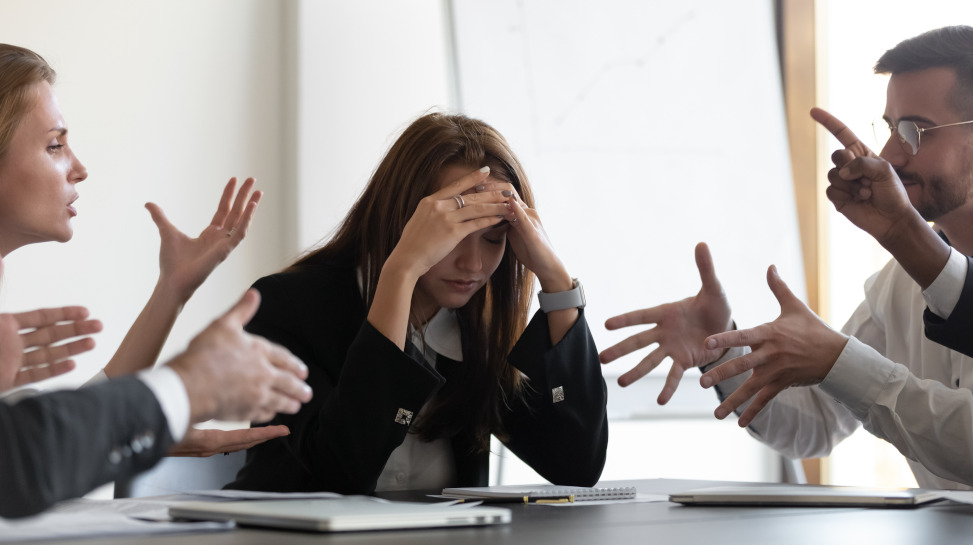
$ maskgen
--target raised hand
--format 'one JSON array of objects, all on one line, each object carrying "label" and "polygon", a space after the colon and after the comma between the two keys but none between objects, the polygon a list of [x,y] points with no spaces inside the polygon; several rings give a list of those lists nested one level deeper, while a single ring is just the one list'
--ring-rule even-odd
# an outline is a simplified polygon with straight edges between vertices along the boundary
[{"label": "raised hand", "polygon": [[160,207],[153,203],[145,204],[158,228],[161,240],[160,251],[160,283],[168,287],[179,302],[185,303],[219,263],[225,260],[246,235],[258,204],[262,196],[260,191],[250,193],[254,184],[254,178],[248,178],[234,198],[237,179],[232,177],[225,187],[218,206],[210,224],[195,238],[190,238],[171,224]]},{"label": "raised hand", "polygon": [[752,375],[718,406],[715,412],[717,419],[723,419],[749,399],[754,398],[737,422],[742,427],[748,426],[753,419],[775,396],[788,387],[818,384],[827,376],[848,340],[846,336],[831,329],[791,292],[779,275],[775,266],[770,266],[767,275],[768,285],[780,303],[781,313],[775,321],[746,330],[730,331],[711,336],[705,340],[706,349],[714,350],[743,346],[751,347],[752,353],[724,362],[701,376],[700,383],[706,389],[728,378],[753,370]]},{"label": "raised hand", "polygon": [[170,456],[193,457],[206,457],[222,453],[227,453],[245,450],[274,438],[290,435],[289,429],[283,425],[275,425],[232,430],[200,429],[190,427],[182,441],[171,448],[168,454]]},{"label": "raised hand", "polygon": [[846,149],[835,151],[831,158],[836,166],[829,171],[828,177],[830,184],[826,194],[837,210],[854,224],[876,238],[880,243],[892,233],[896,224],[903,221],[912,222],[920,218],[911,204],[901,181],[890,164],[872,152],[839,120],[824,110],[816,108],[811,111],[812,117],[831,132]]},{"label": "raised hand", "polygon": [[730,308],[726,296],[716,275],[711,256],[706,243],[699,243],[695,250],[696,261],[702,283],[700,291],[694,296],[678,301],[613,317],[606,321],[606,329],[613,330],[636,325],[655,324],[652,328],[632,336],[600,353],[601,363],[607,363],[652,344],[658,344],[657,348],[652,351],[632,369],[619,377],[618,384],[624,387],[638,380],[660,364],[668,355],[673,362],[664,387],[658,398],[658,404],[666,404],[675,392],[686,369],[707,364],[719,358],[724,350],[704,347],[704,340],[710,335],[725,331],[730,327]]},{"label": "raised hand", "polygon": [[905,188],[890,163],[872,153],[841,121],[823,110],[816,108],[811,111],[811,116],[840,140],[845,149],[836,151],[832,156],[835,167],[828,172],[829,185],[826,194],[837,210],[855,225],[868,233],[886,248],[922,289],[926,289],[942,271],[950,254],[950,248],[930,227],[911,203]]},{"label": "raised hand", "polygon": [[498,191],[473,192],[489,176],[489,167],[483,167],[447,184],[440,190],[422,199],[404,228],[401,237],[385,265],[406,265],[417,279],[444,258],[465,238],[471,233],[497,224],[512,211],[505,202],[509,199]]},{"label": "raised hand", "polygon": [[[87,308],[76,306],[43,309],[13,314],[0,314],[0,392],[19,386],[57,376],[73,370],[76,364],[71,358],[76,355],[94,349],[95,343],[89,335],[101,331],[103,325],[97,320],[89,320]],[[63,341],[77,337],[83,338],[59,344]]]},{"label": "raised hand", "polygon": [[311,388],[303,381],[307,376],[307,367],[286,349],[257,336],[246,333],[242,328],[252,317],[259,305],[259,294],[251,288],[237,304],[193,339],[186,351],[167,364],[179,374],[186,388],[190,401],[191,422],[199,422],[215,418],[234,421],[245,420],[260,422],[270,420],[279,412],[294,414],[312,395]]}]

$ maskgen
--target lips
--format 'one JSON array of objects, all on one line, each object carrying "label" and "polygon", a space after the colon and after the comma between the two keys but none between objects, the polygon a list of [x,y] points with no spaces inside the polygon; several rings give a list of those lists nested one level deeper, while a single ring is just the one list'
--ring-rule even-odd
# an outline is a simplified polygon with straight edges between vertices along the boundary
[{"label": "lips", "polygon": [[458,291],[465,292],[471,291],[476,289],[481,283],[477,280],[468,280],[462,279],[460,280],[444,280],[445,283],[453,289]]},{"label": "lips", "polygon": [[79,197],[80,196],[75,195],[70,201],[67,206],[69,213],[72,217],[77,216],[77,212],[76,208],[72,205],[76,202]]}]

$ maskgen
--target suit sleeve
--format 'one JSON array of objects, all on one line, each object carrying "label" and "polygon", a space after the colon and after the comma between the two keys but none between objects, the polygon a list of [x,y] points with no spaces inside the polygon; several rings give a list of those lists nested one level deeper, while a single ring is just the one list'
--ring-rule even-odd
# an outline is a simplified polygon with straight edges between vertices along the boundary
[{"label": "suit sleeve", "polygon": [[[321,342],[330,332],[320,331],[316,340],[309,340],[312,333],[294,334],[300,326],[286,316],[299,306],[281,284],[271,277],[256,283],[265,303],[246,329],[287,347],[309,365],[308,383],[314,391],[314,398],[295,415],[278,415],[273,423],[287,425],[292,433],[283,439],[283,444],[314,482],[297,485],[293,483],[264,483],[261,476],[247,472],[245,485],[260,489],[299,488],[331,491],[344,494],[367,494],[374,491],[377,481],[393,450],[403,442],[413,418],[445,380],[418,356],[406,354],[365,320],[361,321],[358,333],[344,356],[337,356],[340,351],[324,353],[317,351],[335,343]],[[339,357],[344,357],[343,362],[327,361]],[[265,464],[269,456],[261,455]],[[262,464],[253,467],[258,471]]]},{"label": "suit sleeve", "polygon": [[923,311],[923,316],[926,337],[931,340],[973,358],[973,313],[973,258],[966,257],[968,265],[965,279],[959,299],[948,318],[942,318],[927,308]]},{"label": "suit sleeve", "polygon": [[574,325],[557,345],[551,346],[546,314],[538,310],[509,356],[511,363],[530,379],[525,392],[525,402],[515,405],[504,422],[509,438],[506,446],[547,480],[559,485],[592,486],[598,481],[604,466],[608,440],[607,393],[596,348],[582,311]]},{"label": "suit sleeve", "polygon": [[14,405],[0,404],[0,442],[0,517],[20,517],[39,513],[57,501],[80,496],[107,482],[132,476],[153,466],[167,451],[172,442],[165,416],[150,389],[135,376],[120,378],[74,391],[57,391],[25,399]]}]

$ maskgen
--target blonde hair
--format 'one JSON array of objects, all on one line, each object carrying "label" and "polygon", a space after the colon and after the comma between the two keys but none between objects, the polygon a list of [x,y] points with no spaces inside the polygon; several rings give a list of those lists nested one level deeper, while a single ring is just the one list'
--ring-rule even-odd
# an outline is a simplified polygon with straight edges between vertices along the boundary
[{"label": "blonde hair", "polygon": [[29,110],[33,97],[32,89],[35,84],[46,82],[53,85],[56,79],[56,73],[40,55],[26,48],[0,43],[0,160],[4,157],[10,146],[14,133]]}]

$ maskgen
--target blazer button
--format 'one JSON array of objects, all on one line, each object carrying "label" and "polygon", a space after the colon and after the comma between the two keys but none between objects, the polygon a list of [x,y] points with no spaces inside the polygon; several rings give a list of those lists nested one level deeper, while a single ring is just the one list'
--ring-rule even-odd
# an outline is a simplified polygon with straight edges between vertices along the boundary
[{"label": "blazer button", "polygon": [[121,452],[119,448],[115,447],[109,452],[108,459],[111,464],[116,465],[120,463],[123,457]]}]

